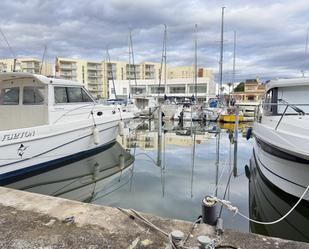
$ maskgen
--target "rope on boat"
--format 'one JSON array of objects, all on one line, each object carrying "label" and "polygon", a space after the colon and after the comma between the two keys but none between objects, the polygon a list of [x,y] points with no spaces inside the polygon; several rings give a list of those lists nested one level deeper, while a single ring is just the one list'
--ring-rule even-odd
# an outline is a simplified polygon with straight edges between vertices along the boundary
[{"label": "rope on boat", "polygon": [[258,224],[267,225],[272,225],[278,223],[287,217],[299,204],[301,202],[308,191],[309,189],[309,184],[307,187],[296,203],[285,215],[278,219],[274,221],[267,222],[259,221],[252,219],[245,215],[241,213],[237,207],[232,205],[233,204],[229,201],[221,199],[218,198],[213,196],[207,198],[211,201],[214,201],[219,203],[226,208],[231,211],[234,212],[235,216],[237,214],[251,222]]}]

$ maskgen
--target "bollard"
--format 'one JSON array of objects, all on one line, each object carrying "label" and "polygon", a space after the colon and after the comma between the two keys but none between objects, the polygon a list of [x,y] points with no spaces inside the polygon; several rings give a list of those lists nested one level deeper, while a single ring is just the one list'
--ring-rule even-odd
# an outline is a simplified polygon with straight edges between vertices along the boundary
[{"label": "bollard", "polygon": [[203,235],[199,236],[197,238],[199,244],[199,248],[202,249],[214,249],[215,247],[214,242],[215,241],[211,239],[207,236]]},{"label": "bollard", "polygon": [[223,220],[222,218],[218,218],[217,220],[216,227],[216,231],[218,235],[222,235],[224,231],[223,226]]},{"label": "bollard", "polygon": [[209,196],[206,196],[202,201],[202,217],[203,223],[214,226],[215,224],[216,226],[216,202],[208,199]]},{"label": "bollard", "polygon": [[[184,237],[184,233],[182,231],[178,230],[173,230],[170,234],[171,239],[175,246],[178,248],[178,247],[183,239]],[[166,249],[172,249],[175,247],[171,244],[173,243],[168,244],[165,248]]]}]

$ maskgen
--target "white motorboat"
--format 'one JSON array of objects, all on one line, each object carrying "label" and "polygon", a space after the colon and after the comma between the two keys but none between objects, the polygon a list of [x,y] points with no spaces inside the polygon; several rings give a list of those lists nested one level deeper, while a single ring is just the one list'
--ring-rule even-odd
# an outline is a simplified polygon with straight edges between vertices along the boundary
[{"label": "white motorboat", "polygon": [[123,128],[123,122],[133,117],[132,113],[124,111],[120,108],[113,106],[106,106],[97,103],[85,88],[77,82],[60,79],[47,78],[41,75],[14,72],[14,73],[0,73],[0,180],[27,174],[48,166],[56,165],[60,162],[71,162],[98,152],[102,150],[109,144],[115,141],[119,130]]},{"label": "white motorboat", "polygon": [[108,193],[128,182],[132,175],[130,171],[132,163],[134,162],[134,157],[127,152],[119,143],[113,143],[104,151],[76,162],[65,165],[60,164],[52,169],[46,168],[42,171],[36,171],[34,175],[15,181],[12,179],[8,179],[4,182],[0,181],[0,185],[4,185],[9,188],[18,189],[26,191],[64,198],[73,200],[91,202],[108,192]]},{"label": "white motorboat", "polygon": [[173,118],[174,120],[193,121],[200,121],[201,119],[201,117],[199,111],[199,106],[193,105],[179,105],[175,113]]},{"label": "white motorboat", "polygon": [[209,101],[205,102],[201,105],[200,111],[200,115],[203,120],[208,121],[217,121],[219,117],[221,112],[222,112],[222,108],[218,107],[219,100],[215,99],[210,99]]},{"label": "white motorboat", "polygon": [[[277,187],[290,194],[299,197],[303,194],[309,184],[309,111],[308,95],[309,93],[309,78],[296,78],[292,79],[287,79],[273,80],[266,84],[266,96],[254,123],[253,132],[255,138],[254,147],[254,151],[256,155],[258,167],[266,178]],[[309,201],[309,192],[303,198]]]}]

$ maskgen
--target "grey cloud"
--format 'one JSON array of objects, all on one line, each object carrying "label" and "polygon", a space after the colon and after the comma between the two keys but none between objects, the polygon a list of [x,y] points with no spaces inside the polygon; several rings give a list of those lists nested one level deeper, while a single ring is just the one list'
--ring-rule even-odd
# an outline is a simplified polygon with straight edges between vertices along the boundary
[{"label": "grey cloud", "polygon": [[[1,2],[0,15],[4,17],[0,22],[0,26],[5,33],[13,48],[19,56],[41,56],[45,43],[48,47],[48,60],[54,61],[55,56],[76,57],[98,60],[105,59],[105,48],[109,47],[112,59],[127,60],[128,30],[132,29],[136,61],[160,61],[164,23],[168,25],[168,60],[171,65],[193,65],[193,54],[194,24],[198,24],[198,52],[199,66],[208,67],[218,71],[221,8],[225,4],[225,32],[224,77],[227,82],[231,77],[233,41],[233,30],[237,30],[237,77],[242,80],[255,74],[263,74],[269,77],[286,76],[293,75],[297,70],[309,68],[302,58],[305,44],[306,32],[308,24],[307,17],[309,6],[306,0],[288,1],[260,1],[250,2],[242,0],[232,1],[208,1],[194,0],[188,1],[164,0],[152,1],[110,0],[102,1],[96,0],[88,2],[79,0],[73,2],[60,0],[42,1],[11,1],[5,0]],[[10,57],[10,54],[1,36],[0,41],[0,49],[1,57]]]}]

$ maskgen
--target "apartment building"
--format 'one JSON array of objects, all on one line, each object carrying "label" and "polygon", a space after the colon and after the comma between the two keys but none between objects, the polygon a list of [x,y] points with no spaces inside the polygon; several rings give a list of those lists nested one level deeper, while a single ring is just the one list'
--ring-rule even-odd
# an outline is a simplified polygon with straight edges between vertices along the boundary
[{"label": "apartment building", "polygon": [[85,86],[94,97],[99,98],[103,98],[107,95],[104,87],[103,74],[103,70],[102,63],[93,61],[82,60],[76,59],[62,58],[56,57],[56,75],[61,78],[80,82]]},{"label": "apartment building", "polygon": [[0,59],[0,72],[13,72],[14,68],[14,60],[15,62],[15,71],[18,72],[26,72],[36,74],[41,74],[46,76],[50,76],[53,75],[53,69],[51,64],[47,62],[43,62],[43,64],[40,59],[34,58],[20,58],[15,61],[15,59],[13,58],[10,58],[6,59]]},{"label": "apartment building", "polygon": [[[194,78],[195,74],[195,70],[193,66],[181,66],[179,67],[173,67],[168,69],[168,79],[191,78]],[[203,77],[207,77],[212,78],[214,77],[213,71],[205,68],[198,68],[197,72],[197,76],[201,78]]]},{"label": "apartment building", "polygon": [[[62,58],[56,57],[56,75],[62,78],[78,81],[84,84],[87,89],[97,98],[110,98],[112,95],[111,89],[114,88],[112,83],[122,85],[121,81],[128,82],[123,84],[136,85],[135,81],[143,80],[154,81],[158,83],[161,78],[161,85],[165,86],[165,75],[167,79],[188,79],[193,80],[194,72],[194,67],[176,67],[172,68],[161,66],[161,63],[147,62],[141,62],[143,63],[133,65],[123,61],[106,61],[96,62],[77,59]],[[213,80],[213,72],[204,68],[200,68],[198,72],[198,78],[208,78]],[[128,87],[122,87],[120,96],[124,96],[128,94],[130,89]],[[131,90],[138,91],[138,90],[131,89]]]},{"label": "apartment building", "polygon": [[206,101],[210,98],[215,97],[216,93],[216,84],[213,78],[205,77],[198,77],[196,87],[192,78],[167,79],[165,84],[161,82],[159,87],[159,81],[154,79],[148,80],[137,80],[133,82],[128,80],[114,80],[115,89],[112,84],[109,84],[109,94],[111,98],[122,98],[126,99],[130,96],[132,98],[143,98],[148,96],[157,97],[163,99],[165,95],[171,98],[189,98],[193,95],[195,95],[195,86],[197,91],[197,100],[200,102]]}]

